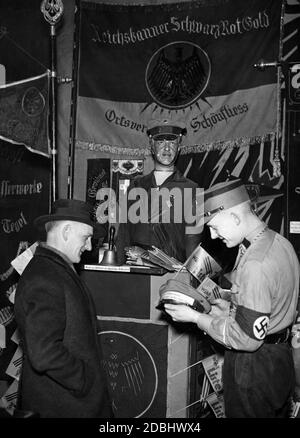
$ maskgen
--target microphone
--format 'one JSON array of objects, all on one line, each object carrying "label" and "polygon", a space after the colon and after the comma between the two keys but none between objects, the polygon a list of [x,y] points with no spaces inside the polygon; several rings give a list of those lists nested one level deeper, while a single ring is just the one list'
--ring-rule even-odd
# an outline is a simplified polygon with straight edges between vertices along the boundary
[{"label": "microphone", "polygon": [[280,61],[266,62],[263,59],[258,62],[259,63],[254,64],[254,67],[260,69],[260,70],[264,70],[265,68],[272,67],[278,67],[282,65]]}]

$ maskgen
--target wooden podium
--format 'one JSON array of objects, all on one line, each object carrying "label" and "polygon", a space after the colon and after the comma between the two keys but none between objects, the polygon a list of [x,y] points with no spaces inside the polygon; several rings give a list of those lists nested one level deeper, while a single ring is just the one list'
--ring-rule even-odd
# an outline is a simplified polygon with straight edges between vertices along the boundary
[{"label": "wooden podium", "polygon": [[[107,375],[116,418],[186,418],[188,414],[189,388],[189,334],[184,324],[175,324],[162,312],[156,309],[159,299],[159,290],[160,286],[175,275],[174,273],[163,274],[160,268],[151,268],[123,266],[102,266],[98,264],[83,265],[80,274],[90,290],[95,303],[99,327],[99,337],[104,356],[103,366]],[[179,273],[176,278],[181,281],[189,283],[189,273]]]}]

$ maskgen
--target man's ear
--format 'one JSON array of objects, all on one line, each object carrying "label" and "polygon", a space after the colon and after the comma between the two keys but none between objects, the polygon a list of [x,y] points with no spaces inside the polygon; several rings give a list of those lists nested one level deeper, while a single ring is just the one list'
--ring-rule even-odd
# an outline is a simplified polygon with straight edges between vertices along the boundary
[{"label": "man's ear", "polygon": [[70,233],[71,227],[71,225],[69,224],[65,224],[62,228],[62,237],[65,242],[67,241]]},{"label": "man's ear", "polygon": [[232,218],[236,225],[240,225],[241,221],[241,220],[240,216],[236,213],[235,212],[231,212],[230,214]]}]

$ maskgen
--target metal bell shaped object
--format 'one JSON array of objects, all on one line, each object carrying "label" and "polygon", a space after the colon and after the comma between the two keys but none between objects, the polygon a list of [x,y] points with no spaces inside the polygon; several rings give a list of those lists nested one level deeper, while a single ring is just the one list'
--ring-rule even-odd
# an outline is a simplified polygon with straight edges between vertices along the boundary
[{"label": "metal bell shaped object", "polygon": [[117,266],[118,264],[116,251],[114,249],[114,245],[115,227],[111,225],[109,233],[109,245],[108,250],[105,250],[103,256],[102,261],[101,259],[100,265],[109,266]]}]

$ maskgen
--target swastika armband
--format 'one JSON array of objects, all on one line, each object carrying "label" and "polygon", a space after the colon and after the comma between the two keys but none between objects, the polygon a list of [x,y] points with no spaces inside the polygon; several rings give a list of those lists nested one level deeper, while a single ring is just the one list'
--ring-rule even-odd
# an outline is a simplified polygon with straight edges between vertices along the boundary
[{"label": "swastika armband", "polygon": [[258,340],[263,340],[267,334],[269,322],[269,318],[270,314],[268,313],[264,313],[258,312],[243,306],[237,306],[235,318],[236,321],[244,332],[253,339]]}]

